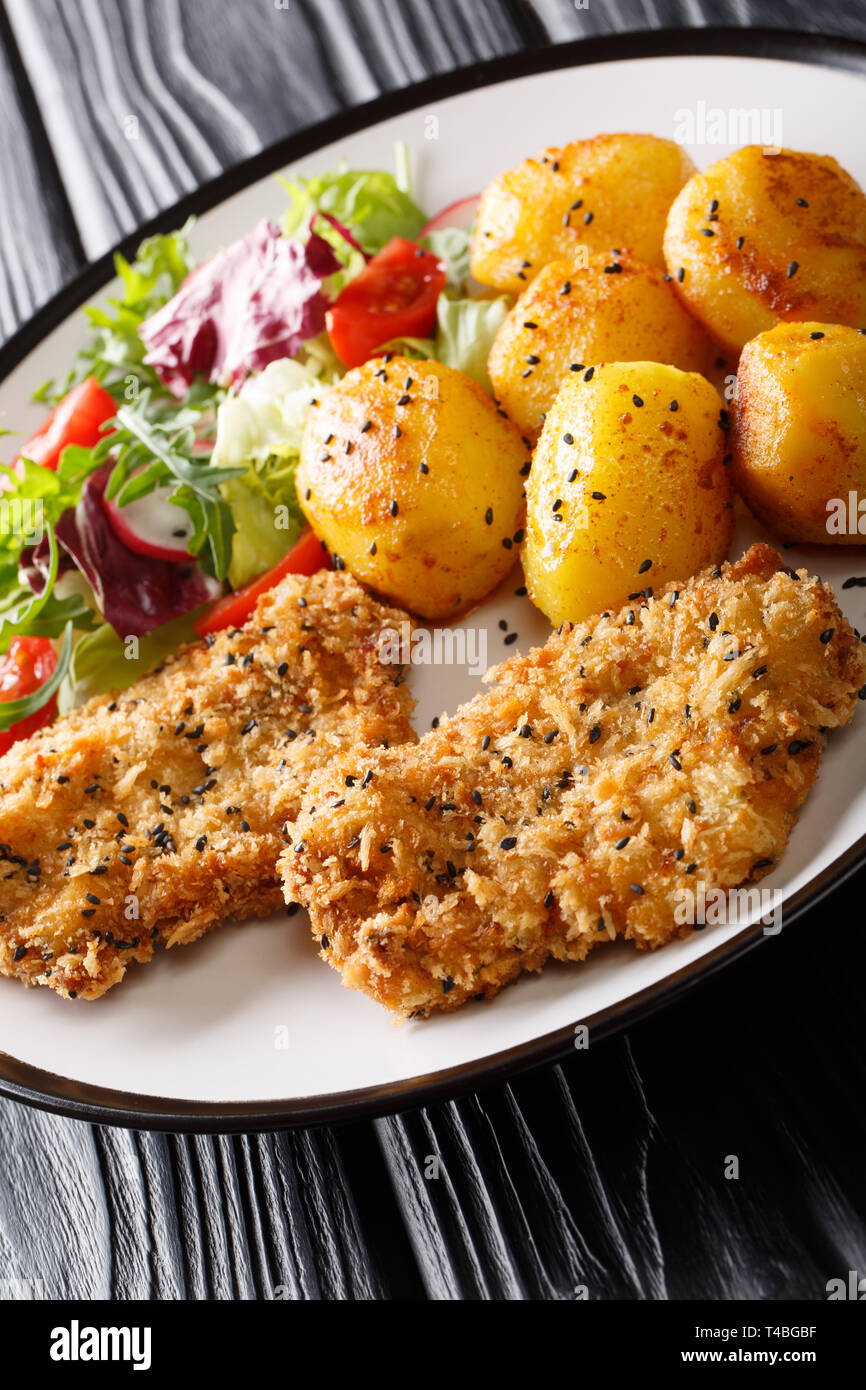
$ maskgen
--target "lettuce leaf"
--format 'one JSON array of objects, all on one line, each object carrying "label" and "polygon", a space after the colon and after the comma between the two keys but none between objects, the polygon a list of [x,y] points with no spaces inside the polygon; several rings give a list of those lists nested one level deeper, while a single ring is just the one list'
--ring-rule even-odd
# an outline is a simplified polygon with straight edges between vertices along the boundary
[{"label": "lettuce leaf", "polygon": [[437,335],[435,343],[435,354],[439,361],[464,372],[492,395],[492,387],[487,370],[487,360],[495,337],[511,307],[511,300],[504,295],[493,299],[453,299],[442,293],[437,304]]},{"label": "lettuce leaf", "polygon": [[246,466],[246,475],[226,481],[221,490],[232,512],[234,524],[229,580],[236,589],[279,561],[300,534],[304,520],[296,495],[295,476],[304,426],[313,398],[320,398],[327,386],[310,367],[289,359],[270,363],[261,374],[249,377],[238,393],[227,398],[217,412],[216,440],[211,462],[215,468]]},{"label": "lettuce leaf", "polygon": [[[305,236],[317,212],[325,213],[347,227],[368,255],[376,254],[395,236],[415,240],[429,218],[416,204],[405,186],[405,178],[398,179],[385,170],[353,170],[342,164],[336,171],[313,177],[280,180],[292,200],[282,222],[287,235]],[[342,260],[349,249],[334,230],[326,231],[321,221],[316,223],[316,230],[326,236]]]},{"label": "lettuce leaf", "polygon": [[459,295],[470,272],[470,255],[471,229],[457,228],[444,228],[430,232],[420,243],[446,264],[448,271],[446,291]]},{"label": "lettuce leaf", "polygon": [[58,705],[60,714],[65,713],[95,695],[127,687],[154,668],[164,658],[175,653],[181,645],[198,640],[193,625],[193,614],[176,619],[132,642],[119,636],[108,623],[102,623],[83,635],[74,646],[67,676],[60,690]]},{"label": "lettuce leaf", "polygon": [[223,387],[239,386],[249,373],[263,369],[270,361],[295,356],[304,343],[324,330],[327,301],[322,291],[322,281],[339,269],[340,264],[322,237],[311,238],[306,245],[281,233],[275,224],[263,218],[253,230],[221,251],[189,275],[173,298],[138,328],[146,350],[144,365],[153,368],[163,385],[181,400],[199,375]]}]

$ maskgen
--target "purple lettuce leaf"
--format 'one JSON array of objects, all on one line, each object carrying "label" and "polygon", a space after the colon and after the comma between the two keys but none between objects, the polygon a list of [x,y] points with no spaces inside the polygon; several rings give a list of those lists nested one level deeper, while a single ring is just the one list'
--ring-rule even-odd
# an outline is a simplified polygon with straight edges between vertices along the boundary
[{"label": "purple lettuce leaf", "polygon": [[121,637],[140,636],[197,608],[222,592],[222,585],[207,575],[196,562],[179,564],[153,558],[133,552],[117,538],[108,520],[102,499],[114,464],[110,461],[86,478],[79,503],[62,514],[56,525],[57,540],[89,581],[104,618]]},{"label": "purple lettuce leaf", "polygon": [[322,237],[311,237],[308,246],[282,235],[275,224],[264,218],[250,233],[222,250],[188,276],[174,297],[139,327],[140,336],[147,350],[144,362],[153,367],[166,387],[180,399],[199,373],[222,386],[239,385],[250,372],[261,370],[273,360],[295,356],[303,343],[324,330],[327,300],[321,289],[322,280],[341,267]]}]

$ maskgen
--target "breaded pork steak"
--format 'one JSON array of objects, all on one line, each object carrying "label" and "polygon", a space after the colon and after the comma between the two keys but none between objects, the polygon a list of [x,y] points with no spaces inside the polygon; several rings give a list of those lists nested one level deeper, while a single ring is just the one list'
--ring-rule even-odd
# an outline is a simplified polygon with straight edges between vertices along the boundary
[{"label": "breaded pork steak", "polygon": [[550,956],[579,962],[597,943],[623,936],[641,947],[656,947],[689,929],[674,925],[678,890],[699,883],[724,889],[761,876],[777,862],[818,769],[823,731],[849,721],[866,678],[864,651],[826,587],[805,573],[782,570],[776,552],[759,544],[741,560],[552,636],[546,645],[489,673],[496,687],[479,695],[414,745],[350,759],[341,778],[329,767],[291,831],[293,843],[280,859],[287,898],[308,907],[323,956],[341,971],[345,985],[364,991],[400,1016],[421,1016],[494,993],[525,970],[537,971]]},{"label": "breaded pork steak", "polygon": [[224,919],[268,914],[282,903],[277,867],[286,819],[295,815],[307,781],[337,752],[413,737],[408,718],[411,703],[394,667],[379,662],[379,629],[406,616],[377,604],[346,574],[323,572],[311,578],[290,577],[263,597],[247,625],[185,650],[121,694],[101,696],[10,750],[0,761],[0,972],[80,998],[94,999],[121,979],[130,960],[147,961],[160,941],[168,946],[191,941]]}]

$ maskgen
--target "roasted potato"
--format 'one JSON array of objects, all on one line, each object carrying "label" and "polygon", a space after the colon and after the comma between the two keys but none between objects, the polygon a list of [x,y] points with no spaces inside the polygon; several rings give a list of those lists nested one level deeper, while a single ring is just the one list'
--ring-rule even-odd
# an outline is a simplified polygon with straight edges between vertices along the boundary
[{"label": "roasted potato", "polygon": [[732,478],[755,514],[787,540],[825,544],[865,544],[866,515],[861,534],[856,501],[853,522],[850,515],[849,492],[866,499],[866,337],[863,332],[847,326],[812,322],[780,324],[747,343],[739,362],[733,440]]},{"label": "roasted potato", "polygon": [[553,261],[543,268],[509,314],[498,333],[487,364],[494,391],[510,417],[523,432],[535,438],[565,376],[598,362],[650,359],[675,365],[686,371],[706,372],[714,350],[707,333],[684,308],[661,270],[623,254],[590,257],[589,265],[577,269],[567,260]]},{"label": "roasted potato", "polygon": [[516,559],[515,534],[522,525],[524,506],[523,481],[528,467],[528,450],[515,426],[498,409],[487,393],[463,373],[434,361],[413,361],[387,354],[351,371],[309,411],[296,478],[300,503],[315,532],[361,581],[427,619],[453,617],[487,594],[507,573]]},{"label": "roasted potato", "polygon": [[690,180],[670,208],[664,242],[666,265],[685,303],[727,349],[737,352],[751,339],[782,321],[820,320],[859,326],[866,324],[866,198],[858,185],[832,157],[786,150],[765,154],[761,146],[746,146]]},{"label": "roasted potato", "polygon": [[577,251],[610,253],[613,247],[626,249],[652,265],[663,266],[662,239],[670,203],[696,169],[686,153],[674,142],[649,135],[613,134],[571,143],[561,148],[548,148],[537,158],[531,158],[492,181],[482,193],[471,250],[471,271],[478,282],[512,293],[520,293],[545,264],[563,256],[574,259]]},{"label": "roasted potato", "polygon": [[568,377],[549,412],[534,456],[527,492],[527,524],[522,556],[529,596],[553,623],[582,620],[599,610],[618,608],[630,595],[681,577],[684,581],[704,565],[724,559],[733,529],[732,492],[724,462],[727,418],[715,389],[702,376],[653,362],[613,362]]}]

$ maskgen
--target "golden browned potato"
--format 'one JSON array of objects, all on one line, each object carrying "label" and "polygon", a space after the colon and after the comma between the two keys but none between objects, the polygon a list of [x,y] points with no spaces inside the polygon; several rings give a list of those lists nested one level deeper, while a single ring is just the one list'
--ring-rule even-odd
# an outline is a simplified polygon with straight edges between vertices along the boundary
[{"label": "golden browned potato", "polygon": [[622,254],[591,257],[589,265],[578,269],[565,259],[546,265],[518,301],[498,332],[487,364],[494,391],[508,414],[523,432],[535,438],[565,376],[601,361],[654,360],[705,374],[714,349],[703,327],[686,311],[661,270]]},{"label": "golden browned potato", "polygon": [[524,509],[523,480],[528,469],[528,451],[515,426],[504,416],[484,390],[463,373],[434,361],[413,361],[387,354],[351,371],[309,411],[296,478],[301,505],[315,532],[361,581],[427,619],[453,617],[488,593],[508,572],[516,558],[515,534],[521,527]]},{"label": "golden browned potato", "polygon": [[733,528],[732,493],[724,460],[727,420],[716,390],[702,376],[653,362],[607,363],[567,378],[549,413],[536,450],[527,490],[527,525],[522,557],[530,597],[552,622],[581,621],[597,611],[619,607],[632,594],[690,576],[703,566],[724,559]]},{"label": "golden browned potato", "polygon": [[492,181],[482,193],[471,250],[471,271],[478,282],[512,293],[520,293],[547,262],[562,257],[574,258],[576,253],[610,253],[613,248],[627,249],[648,263],[663,266],[662,239],[670,203],[696,169],[687,154],[676,143],[649,135],[613,134],[571,143],[561,148],[548,148],[537,158],[531,158]]},{"label": "golden browned potato", "polygon": [[848,493],[866,498],[866,335],[848,326],[810,322],[780,324],[749,342],[743,350],[738,369],[732,468],[733,480],[757,516],[787,540],[825,544],[863,544],[866,537],[866,516],[861,534],[856,503],[852,522]]},{"label": "golden browned potato", "polygon": [[821,320],[858,326],[866,324],[866,198],[858,185],[832,157],[786,150],[765,154],[761,146],[747,146],[693,177],[672,204],[664,240],[666,265],[686,304],[728,350],[739,351],[746,342],[781,321]]}]

